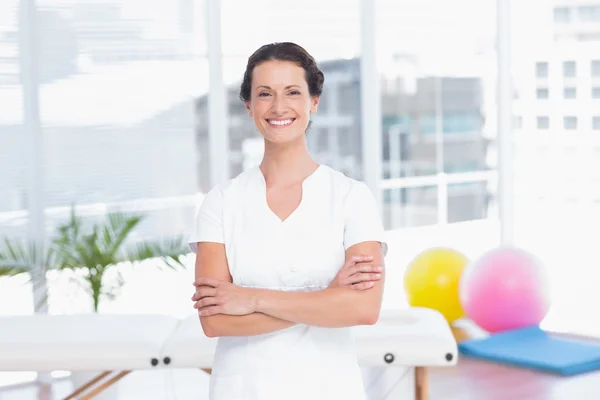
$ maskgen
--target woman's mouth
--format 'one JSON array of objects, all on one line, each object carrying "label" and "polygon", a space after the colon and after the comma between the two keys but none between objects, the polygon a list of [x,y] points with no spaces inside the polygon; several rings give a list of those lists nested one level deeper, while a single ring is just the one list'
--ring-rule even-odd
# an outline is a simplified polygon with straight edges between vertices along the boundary
[{"label": "woman's mouth", "polygon": [[271,126],[279,128],[280,127],[285,127],[291,124],[295,121],[295,118],[290,118],[288,119],[277,119],[279,120],[271,119],[267,119],[267,121]]}]

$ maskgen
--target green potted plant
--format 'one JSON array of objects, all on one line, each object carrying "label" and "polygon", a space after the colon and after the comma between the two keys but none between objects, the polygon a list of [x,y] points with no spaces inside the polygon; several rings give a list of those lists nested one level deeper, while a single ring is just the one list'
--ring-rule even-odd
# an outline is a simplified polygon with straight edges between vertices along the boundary
[{"label": "green potted plant", "polygon": [[[174,269],[179,266],[185,268],[182,258],[189,253],[189,249],[181,237],[160,241],[146,241],[129,243],[127,239],[143,220],[142,215],[134,215],[117,212],[109,213],[101,223],[95,223],[88,230],[84,226],[84,220],[72,211],[70,218],[65,224],[59,226],[57,236],[53,241],[53,247],[55,254],[55,268],[59,270],[75,270],[83,273],[84,288],[91,298],[93,311],[98,313],[100,302],[102,298],[112,299],[117,295],[124,282],[122,276],[117,265],[124,262],[134,263],[154,258],[161,261],[168,267]],[[117,273],[118,279],[109,284],[105,279],[107,272],[113,269]]]}]

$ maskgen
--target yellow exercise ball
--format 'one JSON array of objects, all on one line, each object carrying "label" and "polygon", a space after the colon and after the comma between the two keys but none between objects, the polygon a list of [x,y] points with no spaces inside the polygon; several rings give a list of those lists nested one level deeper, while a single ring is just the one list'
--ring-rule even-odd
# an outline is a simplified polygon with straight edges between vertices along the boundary
[{"label": "yellow exercise ball", "polygon": [[409,265],[404,276],[404,285],[409,304],[415,307],[424,307],[434,309],[440,312],[446,319],[450,323],[464,316],[464,312],[460,302],[459,291],[460,278],[464,269],[469,261],[467,257],[458,251],[448,248],[433,248],[420,253]]}]

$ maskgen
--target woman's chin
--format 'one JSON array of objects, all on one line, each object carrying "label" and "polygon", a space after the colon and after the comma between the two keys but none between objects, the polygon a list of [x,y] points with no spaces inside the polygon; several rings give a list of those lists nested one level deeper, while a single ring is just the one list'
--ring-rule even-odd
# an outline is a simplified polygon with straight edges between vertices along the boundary
[{"label": "woman's chin", "polygon": [[301,134],[290,132],[269,132],[263,137],[269,142],[275,144],[281,145],[294,143],[302,140],[303,134]]}]

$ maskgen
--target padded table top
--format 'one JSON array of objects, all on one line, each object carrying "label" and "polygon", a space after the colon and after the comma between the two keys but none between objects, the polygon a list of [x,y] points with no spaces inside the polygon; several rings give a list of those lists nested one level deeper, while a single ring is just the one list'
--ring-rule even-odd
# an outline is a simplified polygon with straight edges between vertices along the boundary
[{"label": "padded table top", "polygon": [[358,357],[360,365],[384,365],[388,364],[410,366],[447,366],[456,365],[458,353],[457,344],[448,323],[439,312],[425,308],[413,307],[408,309],[398,310],[386,310],[381,312],[379,320],[375,325],[353,327]]},{"label": "padded table top", "polygon": [[[424,308],[411,308],[404,310],[382,310],[378,323],[372,326],[359,326],[353,327],[359,364],[366,366],[400,365],[421,366],[448,366],[456,364],[458,351],[456,342],[448,324],[438,312]],[[197,315],[193,314],[183,320],[164,347],[162,357],[169,357],[170,366],[184,368],[211,368],[218,338],[209,338],[204,335]]]},{"label": "padded table top", "polygon": [[[203,333],[198,317],[195,313],[183,319],[160,315],[117,315],[95,314],[65,315],[35,315],[0,317],[0,371],[42,371],[65,370],[71,371],[114,370],[130,370],[168,367],[177,368],[211,368],[218,338],[207,338]],[[457,344],[447,323],[438,312],[423,308],[412,308],[404,310],[383,310],[377,325],[353,327],[359,363],[365,366],[401,365],[422,366],[446,366],[455,364],[457,357]]]},{"label": "padded table top", "polygon": [[80,371],[107,369],[143,369],[152,368],[152,358],[158,358],[167,339],[174,331],[180,320],[174,317],[155,315],[115,315],[93,314],[67,315],[37,315],[0,317],[0,371],[48,371],[57,370]]}]

